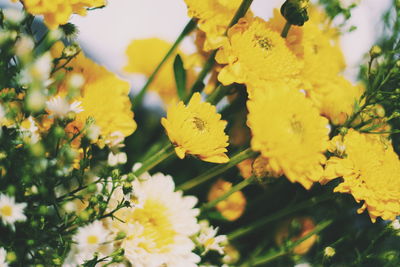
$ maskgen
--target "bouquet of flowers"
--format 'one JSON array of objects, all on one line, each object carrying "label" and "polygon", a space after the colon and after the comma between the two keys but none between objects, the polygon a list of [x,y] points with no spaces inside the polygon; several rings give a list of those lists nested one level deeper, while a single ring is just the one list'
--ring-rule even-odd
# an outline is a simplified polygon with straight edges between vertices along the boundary
[{"label": "bouquet of flowers", "polygon": [[[239,266],[400,266],[400,159],[400,1],[395,0],[383,18],[385,27],[381,37],[366,56],[355,84],[343,75],[346,65],[339,43],[342,32],[354,29],[347,24],[358,1],[321,1],[313,4],[306,0],[288,0],[274,10],[269,21],[255,16],[251,9],[252,0],[184,0],[190,20],[173,44],[154,38],[132,41],[126,49],[127,61],[124,72],[145,75],[146,83],[137,94],[129,93],[133,85],[88,57],[76,41],[77,27],[69,21],[72,14],[84,15],[107,4],[105,0],[20,0],[21,9],[0,9],[0,266],[119,266],[152,267]],[[160,112],[142,105],[148,91],[158,94],[163,103]],[[179,51],[183,39],[191,39],[198,51],[190,55]]]}]

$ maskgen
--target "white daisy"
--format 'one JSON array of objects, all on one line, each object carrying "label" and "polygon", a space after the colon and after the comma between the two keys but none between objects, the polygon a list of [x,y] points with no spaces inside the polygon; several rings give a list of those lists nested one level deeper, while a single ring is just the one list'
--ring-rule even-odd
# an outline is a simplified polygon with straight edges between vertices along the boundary
[{"label": "white daisy", "polygon": [[83,109],[81,106],[81,102],[79,101],[75,101],[70,104],[63,98],[59,96],[55,96],[50,99],[50,100],[46,101],[46,108],[48,113],[52,116],[58,118],[63,118],[70,112],[79,113],[83,111]]},{"label": "white daisy", "polygon": [[101,221],[94,221],[94,222],[88,225],[79,228],[77,232],[73,237],[73,241],[77,243],[77,246],[81,249],[91,251],[96,251],[98,247],[102,244],[107,241],[107,237],[109,236],[109,230],[105,229]]},{"label": "white daisy", "polygon": [[32,116],[30,116],[22,122],[20,126],[20,132],[21,136],[24,141],[24,142],[34,144],[38,142],[40,138],[40,136],[38,132],[39,129],[36,124]]},{"label": "white daisy", "polygon": [[127,161],[127,154],[123,152],[118,153],[114,154],[113,152],[110,152],[108,156],[108,165],[113,167],[118,165],[121,164],[125,164]]},{"label": "white daisy", "polygon": [[101,221],[95,221],[90,224],[79,228],[77,232],[72,239],[76,244],[71,247],[70,251],[65,260],[63,266],[64,267],[80,266],[86,261],[90,260],[94,258],[94,254],[97,252],[100,258],[107,256],[112,253],[113,249],[112,244],[103,244],[109,240],[110,233],[103,225]]},{"label": "white daisy", "polygon": [[[172,177],[158,173],[146,180],[139,179],[132,182],[133,190],[139,198],[132,196],[132,208],[124,208],[115,213],[116,217],[124,222],[117,220],[109,220],[109,227],[115,234],[121,231],[126,232],[126,238],[122,240],[121,246],[125,251],[125,256],[134,267],[158,267],[163,265],[178,267],[197,267],[197,264],[200,260],[199,256],[191,252],[196,247],[190,237],[199,231],[199,225],[196,218],[200,211],[194,208],[197,202],[197,198],[190,196],[182,196],[182,192],[174,192],[175,186]],[[111,210],[123,197],[121,188],[114,195],[110,206]]]},{"label": "white daisy", "polygon": [[219,227],[213,228],[213,227],[209,225],[208,221],[201,221],[200,224],[201,228],[199,236],[197,237],[197,241],[203,246],[205,250],[203,253],[203,255],[207,253],[208,251],[213,250],[214,250],[221,254],[221,255],[224,254],[224,246],[227,242],[227,238],[226,235],[221,235],[217,236],[218,228]]},{"label": "white daisy", "polygon": [[14,227],[14,223],[17,222],[21,222],[26,220],[26,216],[25,216],[23,211],[24,209],[27,205],[26,203],[16,203],[14,197],[10,197],[3,194],[0,194],[0,217],[5,225],[10,225],[13,229]]},{"label": "white daisy", "polygon": [[8,263],[6,261],[7,252],[6,251],[4,248],[0,247],[0,267],[8,267]]}]

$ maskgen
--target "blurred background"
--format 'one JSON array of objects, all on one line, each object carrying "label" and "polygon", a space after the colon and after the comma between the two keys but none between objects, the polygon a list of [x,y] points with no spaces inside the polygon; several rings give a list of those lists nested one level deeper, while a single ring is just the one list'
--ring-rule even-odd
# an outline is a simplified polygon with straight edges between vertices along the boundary
[{"label": "blurred background", "polygon": [[[183,0],[109,0],[106,8],[91,11],[85,18],[73,14],[71,21],[79,27],[78,40],[86,53],[95,60],[132,82],[132,88],[136,91],[142,86],[144,79],[125,74],[122,69],[126,62],[125,49],[132,40],[152,37],[156,37],[173,42],[186,24],[188,20],[186,12],[186,6]],[[382,15],[390,6],[391,0],[361,0],[359,6],[353,10],[352,17],[345,28],[341,43],[346,59],[348,67],[345,76],[354,81],[358,72],[359,66],[365,54],[373,44],[381,32],[382,25],[381,20]],[[254,0],[252,7],[253,12],[258,16],[267,19],[271,16],[273,8],[279,8],[285,0]],[[194,47],[190,39],[186,39],[181,47],[184,52],[194,52]],[[18,3],[14,4],[9,0],[0,0],[0,7],[21,7]],[[351,26],[358,27],[354,31],[348,32]],[[350,0],[340,0],[344,2],[355,2]],[[335,24],[341,24],[338,19]]]}]

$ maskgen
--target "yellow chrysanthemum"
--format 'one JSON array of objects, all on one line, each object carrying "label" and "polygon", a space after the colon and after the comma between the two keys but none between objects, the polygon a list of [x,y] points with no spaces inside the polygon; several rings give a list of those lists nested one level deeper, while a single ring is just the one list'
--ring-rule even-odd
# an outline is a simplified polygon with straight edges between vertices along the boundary
[{"label": "yellow chrysanthemum", "polygon": [[[339,33],[337,29],[330,26],[324,13],[316,8],[311,8],[309,14],[310,20],[301,27],[292,26],[286,38],[286,44],[290,49],[303,63],[301,72],[302,88],[308,91],[332,83],[332,77],[337,76],[345,67],[344,57],[339,45]],[[274,10],[274,17],[267,22],[268,27],[278,33],[281,32],[286,22],[278,10]]]},{"label": "yellow chrysanthemum", "polygon": [[322,80],[319,84],[315,86],[312,90],[308,91],[308,95],[323,115],[330,119],[333,124],[343,124],[354,111],[355,104],[359,101],[364,90],[361,86],[354,86],[342,76],[332,76],[331,79]]},{"label": "yellow chrysanthemum", "polygon": [[[233,221],[239,218],[243,213],[245,209],[246,205],[246,199],[244,195],[241,191],[237,191],[224,200],[219,202],[216,206],[216,208],[222,215],[224,217],[230,221]],[[208,201],[212,201],[216,199],[224,194],[232,188],[232,183],[220,179],[213,184],[208,194]]]},{"label": "yellow chrysanthemum", "polygon": [[[71,72],[68,72],[64,82],[59,87],[59,94],[67,94],[68,90],[68,80],[74,75],[78,74],[82,75],[85,81],[76,99],[81,105],[83,111],[77,114],[75,120],[67,127],[70,129],[82,129],[89,117],[94,118],[96,126],[100,127],[100,134],[105,140],[111,142],[117,137],[124,137],[133,133],[136,128],[136,124],[133,118],[133,114],[131,110],[131,103],[128,96],[130,89],[130,84],[122,80],[102,66],[99,65],[87,58],[81,52],[78,56],[71,60],[68,66],[73,68]],[[62,45],[57,43],[53,48],[52,54],[56,55],[61,53]]]},{"label": "yellow chrysanthemum", "polygon": [[[78,14],[82,16],[85,16],[87,12],[87,8],[91,8],[100,7],[106,5],[106,0],[44,0],[20,0],[23,4],[26,10],[33,15],[43,15],[46,26],[52,29],[57,28],[59,25],[66,24],[72,14]],[[15,2],[18,0],[13,0],[11,1]]]},{"label": "yellow chrysanthemum", "polygon": [[325,162],[325,158],[324,153],[327,148],[328,142],[328,131],[327,127],[328,121],[326,118],[320,116],[318,111],[306,97],[300,92],[278,84],[272,85],[266,90],[255,90],[254,97],[249,100],[247,105],[249,110],[248,123],[253,135],[251,142],[252,148],[256,151],[260,151],[263,157],[268,160],[269,168],[275,175],[281,174],[285,174],[290,181],[301,183],[305,188],[309,189],[314,182],[319,181],[323,171],[321,164]]},{"label": "yellow chrysanthemum", "polygon": [[198,19],[198,27],[206,34],[206,38],[203,49],[207,51],[213,50],[221,46],[224,39],[224,34],[226,31],[230,22],[234,16],[242,1],[240,0],[204,0],[200,1],[196,0],[184,0],[188,8],[188,16],[194,18]]},{"label": "yellow chrysanthemum", "polygon": [[295,84],[299,83],[296,77],[300,73],[301,64],[294,54],[288,49],[283,38],[276,32],[269,29],[265,21],[260,18],[255,18],[252,20],[242,19],[228,31],[228,41],[218,51],[216,57],[216,61],[221,64],[226,64],[219,74],[218,78],[220,82],[226,85],[233,83],[242,83],[254,85],[262,84],[267,81],[275,81],[279,80],[286,83]]},{"label": "yellow chrysanthemum", "polygon": [[228,137],[224,131],[226,125],[226,121],[221,120],[221,115],[216,112],[215,106],[201,101],[201,94],[195,93],[186,107],[182,101],[175,105],[170,106],[167,111],[167,118],[162,118],[161,122],[165,129],[171,142],[174,144],[176,154],[182,159],[188,154],[196,156],[202,160],[217,163],[226,163],[229,159],[225,154],[228,143]]},{"label": "yellow chrysanthemum", "polygon": [[334,190],[335,192],[348,193],[352,194],[354,198],[357,202],[363,201],[363,206],[357,211],[360,213],[367,209],[371,220],[375,223],[377,216],[385,220],[393,220],[400,215],[400,162],[398,156],[394,151],[392,145],[389,140],[382,136],[374,135],[362,134],[352,129],[351,128],[340,143],[337,137],[334,141],[336,146],[343,151],[343,158],[337,157],[331,157],[327,162],[325,169],[323,183],[341,176],[344,180]]},{"label": "yellow chrysanthemum", "polygon": [[[172,45],[166,41],[156,38],[148,38],[150,39],[134,40],[129,44],[126,50],[126,54],[128,59],[128,63],[124,68],[125,71],[131,73],[137,73],[144,74],[147,78],[152,74],[155,69]],[[148,89],[157,92],[166,104],[174,103],[178,102],[178,98],[175,79],[174,75],[173,62],[176,55],[179,54],[185,63],[187,57],[180,51],[173,54],[163,65]],[[195,76],[192,69],[188,69],[186,73],[187,81],[186,89],[194,82]]]}]

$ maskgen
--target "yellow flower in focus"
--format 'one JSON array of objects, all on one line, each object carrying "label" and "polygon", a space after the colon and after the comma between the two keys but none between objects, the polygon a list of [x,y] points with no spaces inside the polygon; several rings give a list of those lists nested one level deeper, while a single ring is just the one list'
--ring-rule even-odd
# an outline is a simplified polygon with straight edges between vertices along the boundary
[{"label": "yellow flower in focus", "polygon": [[[48,28],[53,29],[57,28],[60,25],[66,24],[72,14],[78,14],[82,16],[85,16],[87,12],[87,8],[91,8],[100,7],[106,5],[106,0],[44,0],[21,0],[26,10],[33,15],[44,15],[44,22]],[[16,0],[11,1],[16,2]]]},{"label": "yellow flower in focus", "polygon": [[[400,162],[398,156],[394,151],[391,142],[384,136],[363,134],[351,129],[344,137],[340,146],[344,149],[345,157],[331,157],[327,162],[325,169],[323,183],[327,182],[338,177],[342,177],[343,181],[334,190],[335,192],[348,193],[352,194],[357,203],[363,201],[363,205],[357,212],[361,213],[367,208],[371,220],[375,223],[377,216],[385,220],[393,220],[400,215]],[[334,139],[336,145],[340,140]]]},{"label": "yellow flower in focus", "polygon": [[204,161],[218,163],[224,163],[230,160],[226,154],[228,143],[228,137],[224,131],[226,125],[226,121],[221,120],[221,115],[216,112],[215,106],[201,101],[201,94],[195,93],[186,107],[182,101],[175,105],[171,105],[167,111],[167,118],[162,118],[161,122],[165,129],[171,142],[175,147],[175,151],[179,158],[183,159],[186,154],[194,155]]},{"label": "yellow flower in focus", "polygon": [[[246,199],[244,195],[241,191],[237,191],[224,200],[219,202],[216,206],[216,208],[222,215],[224,217],[230,221],[233,221],[239,218],[243,213],[245,209],[246,205]],[[208,201],[212,201],[216,199],[224,194],[232,188],[232,183],[220,179],[215,183],[213,184],[208,194]]]},{"label": "yellow flower in focus", "polygon": [[[331,26],[326,16],[320,9],[314,7],[309,9],[309,14],[310,20],[301,27],[296,26],[292,26],[285,40],[288,48],[296,55],[298,59],[302,61],[303,65],[300,75],[302,82],[302,89],[312,90],[328,83],[333,83],[331,78],[338,75],[345,67],[344,57],[339,45],[339,30]],[[274,10],[274,17],[267,22],[268,27],[279,34],[284,27],[286,21],[278,10]]]},{"label": "yellow flower in focus", "polygon": [[320,115],[318,111],[306,97],[301,92],[288,88],[283,85],[275,85],[271,84],[267,90],[254,90],[254,97],[249,100],[247,106],[249,110],[248,123],[253,135],[251,142],[251,147],[256,151],[260,151],[263,157],[268,160],[268,169],[276,176],[283,174],[292,182],[299,182],[308,190],[314,182],[319,181],[323,171],[321,166],[325,161],[324,153],[328,145],[328,120]]},{"label": "yellow flower in focus", "polygon": [[244,83],[247,85],[256,85],[264,83],[267,81],[275,81],[279,80],[289,84],[298,84],[299,82],[296,77],[300,73],[301,63],[285,44],[285,40],[276,32],[269,29],[265,21],[260,18],[255,18],[252,20],[242,19],[234,26],[229,30],[228,35],[229,41],[225,42],[223,47],[219,49],[216,55],[216,61],[221,64],[226,64],[220,72],[218,77],[219,81],[225,85],[233,83]]},{"label": "yellow flower in focus", "polygon": [[[206,34],[206,38],[203,49],[207,51],[213,50],[221,46],[224,39],[224,34],[226,31],[230,22],[234,16],[239,7],[242,2],[241,0],[201,0],[203,1],[195,0],[184,0],[188,8],[188,15],[189,17],[198,19],[198,27]],[[250,15],[250,11],[248,14]]]},{"label": "yellow flower in focus", "polygon": [[[147,78],[151,75],[167,52],[171,48],[172,44],[163,40],[156,38],[148,38],[150,39],[134,40],[129,44],[126,50],[126,54],[128,59],[128,63],[124,68],[125,71],[131,73],[137,73],[144,74]],[[174,59],[178,53],[184,62],[187,62],[187,56],[180,51],[173,54],[163,65],[153,81],[149,89],[158,93],[162,99],[166,104],[175,103],[179,100],[177,93],[176,85],[173,66]],[[187,88],[195,81],[195,75],[193,69],[186,69]]]},{"label": "yellow flower in focus", "polygon": [[322,81],[307,93],[308,95],[318,109],[320,110],[321,114],[329,118],[332,123],[336,125],[343,124],[353,112],[356,103],[359,102],[364,90],[360,85],[353,85],[343,77],[335,75],[328,79]]}]

